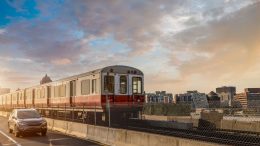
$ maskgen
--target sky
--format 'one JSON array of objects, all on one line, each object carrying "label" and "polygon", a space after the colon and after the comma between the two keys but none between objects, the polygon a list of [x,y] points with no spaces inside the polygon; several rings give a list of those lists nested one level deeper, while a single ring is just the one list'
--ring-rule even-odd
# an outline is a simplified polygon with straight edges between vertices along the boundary
[{"label": "sky", "polygon": [[6,0],[0,0],[0,86],[14,89],[28,87],[39,84],[40,79],[47,73],[54,80],[110,65],[124,65],[136,67],[145,73],[145,92],[152,92],[159,90],[165,90],[175,94],[184,92],[188,90],[196,90],[207,93],[220,86],[236,86],[239,93],[245,88],[252,87],[260,87],[260,0],[133,0],[129,1],[121,0]]}]

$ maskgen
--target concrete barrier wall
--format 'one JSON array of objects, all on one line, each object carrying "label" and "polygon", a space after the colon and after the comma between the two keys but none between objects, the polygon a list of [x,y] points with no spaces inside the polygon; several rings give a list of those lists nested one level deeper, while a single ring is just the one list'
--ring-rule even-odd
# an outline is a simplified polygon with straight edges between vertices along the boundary
[{"label": "concrete barrier wall", "polygon": [[255,122],[257,121],[251,122],[242,121],[230,120],[222,120],[221,123],[221,129],[236,130],[245,131],[256,132],[260,132],[260,122]]},{"label": "concrete barrier wall", "polygon": [[7,117],[9,117],[9,112],[0,111],[0,116]]},{"label": "concrete barrier wall", "polygon": [[68,128],[66,132],[66,134],[74,136],[81,138],[83,138],[87,137],[87,129],[88,125],[79,123],[75,124],[74,122],[68,122],[68,127],[66,128]]},{"label": "concrete barrier wall", "polygon": [[[90,125],[79,123],[65,121],[57,120],[53,120],[53,124],[48,124],[48,128],[52,130],[58,131],[66,134],[89,140],[97,141],[104,144],[114,146],[192,146],[196,145],[201,146],[215,146],[219,144],[213,144],[211,143],[198,141],[179,138],[154,134],[147,133],[121,129],[117,129],[105,127]],[[53,119],[46,119],[47,121],[51,123]]]},{"label": "concrete barrier wall", "polygon": [[64,133],[66,133],[68,128],[68,122],[66,121],[58,120],[54,120],[52,130],[54,130]]}]

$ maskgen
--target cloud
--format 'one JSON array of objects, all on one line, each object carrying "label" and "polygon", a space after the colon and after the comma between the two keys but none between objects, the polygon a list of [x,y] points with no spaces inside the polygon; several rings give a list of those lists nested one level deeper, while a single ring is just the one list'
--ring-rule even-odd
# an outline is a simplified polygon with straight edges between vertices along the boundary
[{"label": "cloud", "polygon": [[[212,0],[190,0],[142,1],[138,0],[124,1],[115,0],[109,1],[78,0],[77,2],[71,0],[61,1],[46,0],[48,1],[37,1],[36,8],[39,12],[38,17],[18,19],[0,30],[0,60],[4,60],[4,66],[18,74],[2,74],[8,79],[19,77],[19,82],[27,78],[30,82],[34,78],[39,78],[46,73],[51,72],[54,80],[59,78],[113,64],[124,64],[138,67],[146,73],[147,81],[146,90],[166,89],[173,91],[179,91],[194,88],[204,89],[213,88],[217,85],[238,83],[232,77],[240,79],[245,78],[249,83],[249,70],[259,69],[254,62],[258,61],[259,47],[258,41],[259,35],[259,3],[255,0],[224,0],[220,1]],[[19,10],[23,10],[22,3],[18,3],[13,6]],[[33,78],[30,78],[28,72],[33,72]]]},{"label": "cloud", "polygon": [[6,31],[5,29],[0,29],[0,35],[4,34]]},{"label": "cloud", "polygon": [[71,64],[71,60],[70,60],[66,58],[62,58],[64,59],[60,59],[52,60],[51,62],[56,65],[66,65]]},{"label": "cloud", "polygon": [[[168,45],[174,43],[176,49],[182,51],[180,50],[186,49],[186,51],[192,55],[184,61],[180,61],[182,64],[178,64],[183,84],[190,82],[196,82],[199,89],[203,90],[205,87],[205,83],[213,89],[216,85],[231,84],[241,84],[245,81],[238,82],[237,80],[243,80],[243,78],[252,79],[250,80],[256,79],[255,76],[244,77],[249,71],[260,69],[258,65],[257,65],[260,60],[260,46],[259,42],[260,34],[260,13],[260,3],[256,3],[229,14],[218,20],[213,20],[204,25],[191,28],[173,36]],[[173,51],[172,52],[172,65],[175,65],[179,54]],[[195,53],[204,54],[209,54],[209,56],[196,56]],[[250,87],[250,84],[246,85]]]},{"label": "cloud", "polygon": [[101,6],[99,1],[83,1],[71,4],[75,14],[78,20],[79,25],[87,32],[94,35],[99,37],[108,34],[113,34],[116,40],[122,43],[126,43],[129,47],[133,49],[130,53],[133,54],[144,53],[148,50],[152,49],[161,35],[160,21],[165,14],[173,12],[177,8],[182,6],[186,1],[180,0],[154,1],[144,1],[142,2],[138,0],[128,1],[103,1]]}]

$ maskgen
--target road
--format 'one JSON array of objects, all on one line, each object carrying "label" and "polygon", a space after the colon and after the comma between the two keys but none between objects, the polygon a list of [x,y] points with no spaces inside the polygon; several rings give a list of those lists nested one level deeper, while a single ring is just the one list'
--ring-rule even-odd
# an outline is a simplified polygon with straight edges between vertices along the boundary
[{"label": "road", "polygon": [[43,137],[39,134],[29,134],[25,136],[17,138],[12,134],[8,133],[7,124],[7,119],[3,117],[0,116],[0,146],[102,146],[99,144],[88,141],[83,140],[68,136],[62,134],[57,132],[49,131],[47,132],[47,136]]}]

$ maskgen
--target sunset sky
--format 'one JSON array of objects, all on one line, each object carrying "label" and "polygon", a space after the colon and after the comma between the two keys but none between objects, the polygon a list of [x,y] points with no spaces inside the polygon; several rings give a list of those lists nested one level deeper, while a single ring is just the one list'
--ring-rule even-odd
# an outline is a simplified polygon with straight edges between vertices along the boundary
[{"label": "sunset sky", "polygon": [[260,87],[260,0],[131,0],[16,0],[0,0],[0,86],[14,89],[27,87],[38,84],[40,80],[46,73],[54,80],[88,71],[109,65],[126,65],[135,67],[143,71],[145,75],[145,91],[165,90],[174,94],[191,90],[197,90],[207,93],[219,86],[236,86],[239,92],[245,87]]}]

